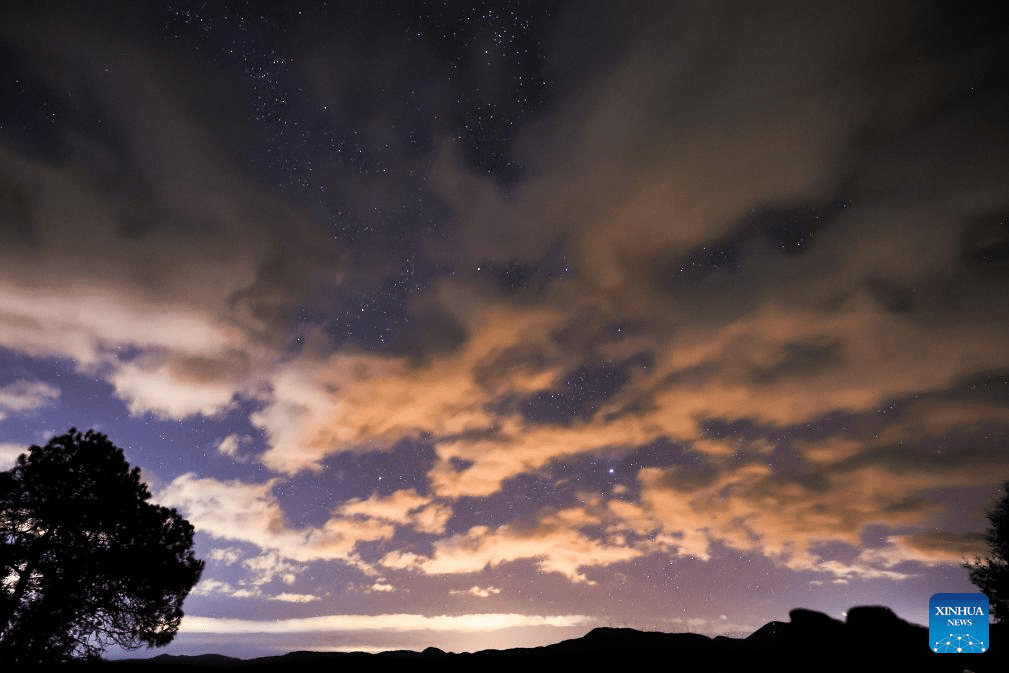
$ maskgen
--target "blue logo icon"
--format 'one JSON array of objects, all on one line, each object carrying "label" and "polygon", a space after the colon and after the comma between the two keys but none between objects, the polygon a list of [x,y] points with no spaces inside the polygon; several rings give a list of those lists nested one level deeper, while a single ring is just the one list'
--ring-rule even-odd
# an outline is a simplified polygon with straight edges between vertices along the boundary
[{"label": "blue logo icon", "polygon": [[938,653],[983,653],[989,649],[989,602],[987,596],[981,593],[937,593],[932,596],[929,603],[929,646],[932,651]]}]

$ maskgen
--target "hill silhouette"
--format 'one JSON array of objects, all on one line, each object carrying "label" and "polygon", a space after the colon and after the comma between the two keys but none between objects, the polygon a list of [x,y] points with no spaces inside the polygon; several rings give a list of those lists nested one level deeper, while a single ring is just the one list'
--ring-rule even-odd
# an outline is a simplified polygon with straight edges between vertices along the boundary
[{"label": "hill silhouette", "polygon": [[151,658],[68,665],[65,669],[111,673],[166,673],[239,669],[260,672],[295,670],[302,672],[407,671],[468,671],[495,664],[531,670],[545,670],[561,666],[626,667],[659,665],[671,671],[736,672],[764,671],[912,671],[943,673],[991,673],[1009,671],[1009,624],[991,625],[991,649],[983,654],[935,654],[928,648],[928,628],[899,619],[887,606],[852,607],[843,623],[815,610],[792,609],[789,622],[772,621],[744,638],[713,637],[690,633],[643,632],[627,628],[596,628],[582,637],[540,647],[482,651],[456,654],[430,647],[421,652],[343,653],[298,652],[246,660],[212,654],[196,656],[161,655]]}]

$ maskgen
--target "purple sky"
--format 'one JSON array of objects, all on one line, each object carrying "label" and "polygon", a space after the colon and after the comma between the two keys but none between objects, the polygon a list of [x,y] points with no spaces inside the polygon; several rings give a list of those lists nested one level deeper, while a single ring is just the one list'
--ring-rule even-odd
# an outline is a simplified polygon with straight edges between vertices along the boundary
[{"label": "purple sky", "polygon": [[103,431],[140,468],[157,502],[178,508],[196,528],[196,554],[208,563],[169,654],[213,652],[243,657],[301,649],[475,649],[555,642],[603,625],[740,636],[801,606],[839,617],[852,605],[883,604],[922,624],[933,592],[973,591],[960,561],[984,553],[985,514],[1009,476],[1009,19],[1001,5],[923,2],[404,2],[9,2],[0,9],[0,412],[0,464],[72,427]]}]

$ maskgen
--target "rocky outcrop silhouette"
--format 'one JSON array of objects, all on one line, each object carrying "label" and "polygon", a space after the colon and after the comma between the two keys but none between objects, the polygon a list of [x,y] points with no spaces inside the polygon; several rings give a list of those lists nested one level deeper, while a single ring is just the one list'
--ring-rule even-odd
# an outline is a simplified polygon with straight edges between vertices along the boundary
[{"label": "rocky outcrop silhouette", "polygon": [[928,628],[902,620],[886,606],[865,606],[852,608],[843,622],[816,611],[801,608],[790,611],[789,622],[771,621],[745,638],[711,637],[697,634],[645,632],[627,628],[596,628],[579,638],[539,647],[454,654],[430,646],[422,652],[344,653],[293,652],[286,655],[245,660],[217,655],[156,657],[67,667],[113,673],[229,670],[322,672],[392,671],[412,673],[419,671],[473,671],[492,664],[521,667],[522,673],[574,666],[610,669],[657,665],[668,671],[731,672],[771,671],[782,672],[837,672],[910,671],[929,673],[1003,673],[1009,670],[1009,625],[991,625],[990,650],[982,654],[935,654],[928,647]]}]

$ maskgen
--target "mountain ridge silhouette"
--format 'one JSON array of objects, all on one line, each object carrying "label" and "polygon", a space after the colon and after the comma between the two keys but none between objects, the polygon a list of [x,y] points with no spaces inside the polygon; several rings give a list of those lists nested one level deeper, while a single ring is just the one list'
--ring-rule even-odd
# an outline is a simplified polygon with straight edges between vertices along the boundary
[{"label": "mountain ridge silhouette", "polygon": [[657,658],[674,671],[726,672],[764,670],[783,671],[891,671],[909,670],[942,673],[982,673],[1009,670],[1009,624],[994,624],[990,626],[991,650],[982,654],[934,654],[928,647],[928,628],[902,620],[886,606],[857,606],[848,611],[845,622],[814,610],[799,607],[790,611],[788,622],[771,621],[743,638],[713,637],[692,633],[669,633],[612,627],[596,627],[581,637],[537,647],[450,653],[431,646],[421,652],[399,650],[375,653],[298,651],[280,655],[243,659],[214,654],[196,655],[159,655],[155,657],[65,665],[69,669],[118,673],[204,671],[240,668],[264,672],[286,670],[295,665],[298,671],[370,671],[387,669],[401,671],[471,671],[473,667],[493,663],[516,664],[532,670],[574,665],[612,666],[653,665]]}]

